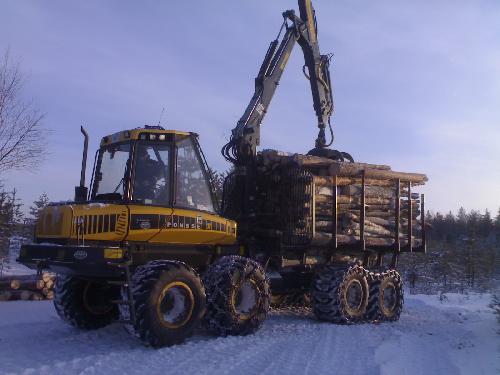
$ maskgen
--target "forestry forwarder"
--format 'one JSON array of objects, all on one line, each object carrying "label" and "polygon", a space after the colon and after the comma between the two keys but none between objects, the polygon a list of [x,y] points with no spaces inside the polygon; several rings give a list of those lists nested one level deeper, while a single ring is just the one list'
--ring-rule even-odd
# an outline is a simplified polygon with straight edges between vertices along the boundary
[{"label": "forestry forwarder", "polygon": [[[256,80],[256,91],[245,113],[233,131],[231,139],[221,152],[235,165],[234,172],[226,179],[221,215],[217,214],[218,208],[205,159],[194,133],[166,130],[158,126],[122,131],[103,138],[96,154],[90,192],[84,187],[88,137],[83,128],[85,139],[80,185],[75,187],[75,202],[52,203],[41,212],[36,227],[35,244],[22,246],[19,262],[39,270],[48,269],[57,273],[54,304],[61,318],[81,329],[97,329],[118,320],[126,324],[143,343],[156,347],[181,343],[202,320],[208,330],[219,335],[242,335],[254,332],[261,326],[268,314],[272,291],[274,297],[310,294],[315,314],[319,319],[337,323],[354,323],[366,321],[398,320],[403,301],[401,278],[394,269],[401,246],[379,247],[374,251],[363,246],[336,246],[336,240],[323,247],[311,246],[311,235],[300,224],[285,236],[286,230],[264,233],[258,206],[266,203],[256,162],[260,126],[295,42],[301,46],[305,57],[304,73],[310,81],[319,132],[315,147],[309,154],[341,161],[353,161],[349,154],[327,149],[325,134],[333,108],[329,70],[329,57],[319,54],[315,16],[310,0],[299,0],[300,18],[291,11],[284,12],[283,39],[272,41]],[[292,208],[304,203],[304,192],[296,194],[297,189],[312,189],[303,180],[297,179],[282,188],[292,191],[282,203]],[[393,253],[390,270],[382,269],[383,254]],[[291,219],[280,217],[282,224],[290,228]]]}]

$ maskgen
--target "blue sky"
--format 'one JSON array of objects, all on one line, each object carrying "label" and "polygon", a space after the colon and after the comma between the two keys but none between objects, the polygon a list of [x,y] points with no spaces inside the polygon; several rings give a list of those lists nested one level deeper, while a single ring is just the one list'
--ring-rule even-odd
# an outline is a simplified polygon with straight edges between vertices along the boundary
[{"label": "blue sky", "polygon": [[[78,126],[84,124],[90,133],[92,156],[102,135],[125,129],[158,122],[162,107],[166,108],[162,123],[165,127],[198,132],[209,163],[219,171],[228,168],[219,152],[253,93],[253,81],[269,43],[275,36],[282,21],[281,11],[298,8],[295,0],[201,1],[36,1],[0,0],[0,51],[10,46],[12,55],[20,60],[23,71],[30,77],[24,94],[46,113],[45,125],[52,130],[49,141],[50,155],[36,172],[12,172],[0,177],[8,187],[16,187],[22,200],[28,204],[44,191],[54,200],[70,199],[79,178],[82,141]],[[333,121],[337,148],[351,153],[357,161],[391,165],[394,170],[428,173],[429,182],[425,189],[429,209],[437,211],[456,210],[460,207],[497,211],[500,202],[500,1],[433,0],[407,1],[315,0],[321,53],[334,52],[331,69],[334,87],[335,111]],[[262,127],[262,147],[306,153],[313,145],[317,130],[308,84],[301,72],[302,52],[296,47]]]}]

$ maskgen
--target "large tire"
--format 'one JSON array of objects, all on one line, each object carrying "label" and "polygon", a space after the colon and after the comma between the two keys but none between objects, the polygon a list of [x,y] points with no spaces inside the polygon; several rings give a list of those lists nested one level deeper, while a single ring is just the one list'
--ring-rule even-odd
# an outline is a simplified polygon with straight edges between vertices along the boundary
[{"label": "large tire", "polygon": [[203,317],[205,309],[205,292],[200,279],[196,272],[182,262],[158,260],[150,262],[137,268],[132,276],[132,298],[136,316],[131,329],[140,340],[147,345],[154,347],[169,346],[182,343],[185,339],[191,336]]},{"label": "large tire", "polygon": [[110,301],[119,298],[120,294],[120,288],[102,283],[98,283],[84,280],[63,275],[58,275],[55,285],[54,292],[54,304],[57,314],[65,321],[78,328],[88,330],[101,328],[118,319],[119,314],[118,307]]},{"label": "large tire", "polygon": [[366,319],[372,321],[395,321],[399,320],[403,307],[404,300],[403,285],[402,279],[399,273],[395,270],[390,270],[380,273],[370,273],[369,282],[370,280],[370,293],[366,315]]},{"label": "large tire", "polygon": [[311,293],[312,299],[313,311],[317,319],[334,323],[342,324],[351,323],[358,323],[364,321],[368,300],[368,295],[369,291],[367,277],[367,272],[363,267],[357,266],[352,266],[348,268],[329,265],[319,271],[313,281]]},{"label": "large tire", "polygon": [[210,266],[204,275],[203,279],[207,296],[207,311],[205,317],[205,326],[211,332],[220,336],[235,335],[246,335],[256,332],[261,326],[267,317],[270,304],[270,294],[269,281],[262,266],[254,260],[239,256],[226,256]]}]

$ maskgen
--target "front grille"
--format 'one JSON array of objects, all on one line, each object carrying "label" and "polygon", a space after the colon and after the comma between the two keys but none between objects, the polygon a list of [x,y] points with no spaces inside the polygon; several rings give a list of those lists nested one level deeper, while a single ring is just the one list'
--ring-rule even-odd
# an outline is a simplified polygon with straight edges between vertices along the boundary
[{"label": "front grille", "polygon": [[123,236],[126,234],[127,228],[127,211],[122,211],[120,215],[118,215],[118,217],[116,227],[116,233],[122,236]]},{"label": "front grille", "polygon": [[115,232],[121,235],[124,235],[126,231],[126,223],[127,221],[126,212],[119,213],[96,215],[83,215],[75,216],[73,220],[73,234],[87,235],[103,233]]}]

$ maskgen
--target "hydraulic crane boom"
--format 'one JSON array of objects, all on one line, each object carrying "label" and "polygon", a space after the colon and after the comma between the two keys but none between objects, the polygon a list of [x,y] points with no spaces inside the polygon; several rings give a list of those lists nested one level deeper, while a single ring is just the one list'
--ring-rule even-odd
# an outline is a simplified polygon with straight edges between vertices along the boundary
[{"label": "hydraulic crane boom", "polygon": [[[255,80],[255,91],[244,113],[233,130],[230,141],[223,147],[222,153],[227,160],[237,165],[245,164],[248,158],[256,154],[256,149],[260,142],[260,127],[296,42],[301,46],[305,62],[303,69],[304,75],[309,79],[313,101],[313,105],[318,121],[319,134],[315,142],[315,147],[309,154],[329,157],[339,160],[347,159],[353,161],[349,154],[327,149],[333,141],[333,134],[330,124],[330,118],[333,111],[333,104],[329,65],[330,56],[320,54],[317,36],[317,25],[313,7],[310,0],[299,0],[300,19],[292,9],[283,13],[284,21],[276,39],[271,42],[257,76]],[[325,126],[330,126],[331,140],[328,144],[325,135]]]}]

